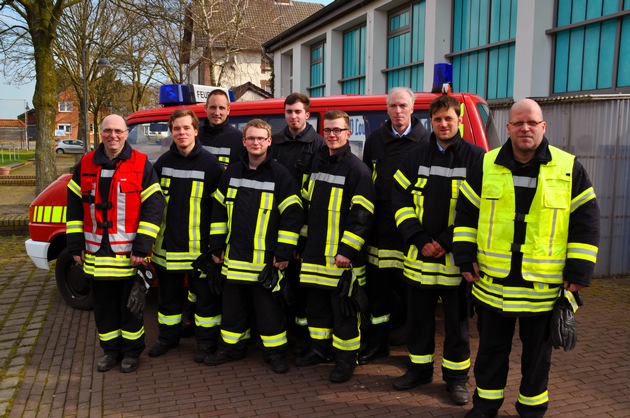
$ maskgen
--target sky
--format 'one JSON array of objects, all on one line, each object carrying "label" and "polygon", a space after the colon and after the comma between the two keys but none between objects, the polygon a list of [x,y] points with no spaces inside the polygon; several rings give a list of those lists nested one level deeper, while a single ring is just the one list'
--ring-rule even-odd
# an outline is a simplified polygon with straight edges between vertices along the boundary
[{"label": "sky", "polygon": [[[35,81],[24,85],[12,85],[0,74],[0,119],[17,119],[17,116],[24,112],[25,100],[29,107],[33,108],[32,100],[34,93]],[[330,4],[334,0],[307,0],[310,2],[326,5]]]}]

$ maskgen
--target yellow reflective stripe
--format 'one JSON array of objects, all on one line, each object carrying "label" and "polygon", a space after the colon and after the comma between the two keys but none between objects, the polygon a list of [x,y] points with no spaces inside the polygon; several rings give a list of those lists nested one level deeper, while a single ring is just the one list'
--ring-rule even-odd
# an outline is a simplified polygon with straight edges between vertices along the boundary
[{"label": "yellow reflective stripe", "polygon": [[142,234],[147,235],[155,239],[160,230],[160,226],[146,221],[140,221],[139,224],[137,232],[138,234]]},{"label": "yellow reflective stripe", "polygon": [[82,196],[81,189],[79,185],[72,179],[71,179],[67,186],[70,191],[76,195],[81,198]]},{"label": "yellow reflective stripe", "polygon": [[360,335],[352,339],[346,340],[341,339],[335,335],[333,335],[333,344],[332,342],[333,347],[339,350],[344,351],[358,351],[360,347]]},{"label": "yellow reflective stripe", "polygon": [[229,259],[229,247],[227,252],[228,256],[225,257],[222,272],[228,280],[242,281],[253,282],[257,282],[259,273],[262,271],[265,265],[264,263],[255,263],[239,260]]},{"label": "yellow reflective stripe", "polygon": [[83,233],[83,228],[84,224],[82,220],[80,221],[68,221],[66,224],[66,232],[67,234],[74,233]]},{"label": "yellow reflective stripe", "polygon": [[250,338],[250,330],[248,329],[242,333],[236,333],[221,329],[221,337],[225,343],[233,345],[238,343],[240,341],[245,340]]},{"label": "yellow reflective stripe", "polygon": [[126,278],[135,276],[136,270],[131,264],[130,257],[127,255],[116,255],[111,257],[99,256],[95,256],[90,253],[85,253],[84,272],[95,277],[120,278]]},{"label": "yellow reflective stripe", "polygon": [[434,359],[434,354],[420,355],[415,355],[409,352],[409,356],[411,363],[416,364],[429,364],[433,363]]},{"label": "yellow reflective stripe", "polygon": [[261,264],[264,263],[264,259],[266,248],[266,243],[265,241],[274,202],[274,197],[273,193],[267,192],[262,192],[261,197],[254,235],[253,246],[253,256],[252,261],[257,264]]},{"label": "yellow reflective stripe", "polygon": [[584,191],[574,198],[571,202],[571,212],[573,212],[578,208],[589,201],[596,198],[595,192],[593,187],[590,187]]},{"label": "yellow reflective stripe", "polygon": [[182,322],[182,314],[168,315],[166,315],[158,311],[158,323],[164,325],[171,326],[176,325]]},{"label": "yellow reflective stripe", "polygon": [[411,280],[415,281],[424,285],[433,285],[458,286],[462,279],[461,273],[459,267],[455,266],[452,253],[447,253],[445,257],[445,264],[426,261],[422,259],[416,259],[419,253],[416,247],[412,246],[409,251],[409,255],[404,258],[404,275]]},{"label": "yellow reflective stripe", "polygon": [[266,336],[261,334],[261,339],[263,343],[263,346],[269,348],[274,347],[278,347],[287,344],[287,336],[286,331],[279,334],[270,336]]},{"label": "yellow reflective stripe", "polygon": [[286,208],[293,204],[296,204],[302,207],[302,202],[300,198],[296,195],[294,194],[288,197],[278,205],[278,209],[281,214],[283,213]]},{"label": "yellow reflective stripe", "polygon": [[567,248],[567,259],[571,258],[576,259],[580,259],[594,263],[595,263],[597,258],[598,252],[598,248],[597,246],[581,243],[568,243]]},{"label": "yellow reflective stripe", "polygon": [[341,208],[343,193],[343,189],[337,187],[331,188],[331,191],[329,200],[326,239],[326,243],[328,243],[325,248],[324,256],[335,258],[338,250],[338,243],[339,239],[338,237],[341,212]]},{"label": "yellow reflective stripe", "polygon": [[452,370],[466,370],[470,368],[471,363],[469,358],[461,362],[454,362],[443,358],[442,362],[442,366],[445,368]]},{"label": "yellow reflective stripe", "polygon": [[547,312],[553,309],[553,306],[559,294],[559,287],[551,287],[548,285],[540,283],[534,288],[512,287],[503,286],[499,284],[493,284],[487,276],[474,283],[472,294],[481,302],[505,312]]},{"label": "yellow reflective stripe", "polygon": [[402,208],[397,211],[396,210],[395,217],[396,224],[399,228],[403,222],[408,219],[414,219],[416,218],[416,214],[413,208],[409,207],[402,207]]},{"label": "yellow reflective stripe", "polygon": [[308,326],[310,337],[313,339],[320,340],[324,340],[331,339],[332,337],[332,328],[322,328],[312,327]]},{"label": "yellow reflective stripe", "polygon": [[504,398],[504,389],[499,389],[493,390],[487,389],[483,389],[478,386],[477,386],[476,390],[479,397],[484,399],[493,400],[500,400]]},{"label": "yellow reflective stripe", "polygon": [[371,324],[375,325],[382,324],[386,323],[390,321],[390,314],[388,314],[378,317],[370,316],[370,320]]},{"label": "yellow reflective stripe", "polygon": [[361,195],[356,195],[352,197],[351,202],[351,207],[356,204],[362,206],[371,213],[373,214],[374,212],[374,204],[369,200],[363,196]]},{"label": "yellow reflective stripe", "polygon": [[331,287],[336,287],[340,277],[344,270],[333,265],[330,267],[307,263],[303,263],[300,275],[300,282],[317,285]]},{"label": "yellow reflective stripe", "polygon": [[299,325],[300,326],[306,326],[308,325],[308,321],[307,318],[303,318],[295,316],[295,324]]},{"label": "yellow reflective stripe", "polygon": [[522,395],[523,394],[519,393],[518,398],[518,402],[524,405],[531,406],[538,406],[549,402],[548,390],[538,395],[530,397]]},{"label": "yellow reflective stripe", "polygon": [[197,295],[189,290],[188,293],[188,298],[187,298],[189,302],[194,303],[197,301]]},{"label": "yellow reflective stripe", "polygon": [[[462,119],[461,119],[463,122],[463,118],[465,111],[465,107],[463,101],[460,105],[460,110],[459,114]],[[463,123],[460,123],[458,126],[460,136],[463,138],[464,134],[464,127]]]},{"label": "yellow reflective stripe", "polygon": [[215,222],[210,225],[210,235],[218,235],[227,234],[228,230],[227,223],[225,222]]},{"label": "yellow reflective stripe", "polygon": [[380,268],[392,268],[403,269],[403,259],[404,255],[402,251],[396,250],[379,249],[375,247],[369,245],[364,248],[366,248],[367,258],[367,262]]},{"label": "yellow reflective stripe", "polygon": [[458,226],[454,228],[453,242],[468,242],[476,244],[477,234],[477,228],[473,228]]},{"label": "yellow reflective stripe", "polygon": [[290,231],[284,230],[279,230],[278,233],[278,242],[287,244],[292,245],[296,245],[298,244],[299,234]]},{"label": "yellow reflective stripe", "polygon": [[122,336],[124,339],[131,340],[137,340],[143,336],[145,332],[144,326],[142,326],[140,330],[136,332],[131,332],[123,330],[122,331]]},{"label": "yellow reflective stripe", "polygon": [[225,206],[225,197],[219,189],[216,189],[213,195],[214,198],[223,206]]},{"label": "yellow reflective stripe", "polygon": [[203,317],[196,314],[194,315],[195,321],[195,325],[200,327],[209,328],[220,326],[221,320],[221,315],[214,316],[210,317]]},{"label": "yellow reflective stripe", "polygon": [[161,193],[161,189],[159,184],[157,182],[152,184],[140,193],[142,203],[152,195],[152,194],[157,193]]},{"label": "yellow reflective stripe", "polygon": [[343,243],[357,250],[358,251],[360,251],[365,242],[365,240],[361,237],[351,232],[346,230],[343,235],[341,241]]},{"label": "yellow reflective stripe", "polygon": [[375,183],[377,178],[376,162],[373,162],[372,167],[372,179],[373,183]]},{"label": "yellow reflective stripe", "polygon": [[461,186],[460,189],[460,193],[464,195],[475,207],[479,208],[481,200],[480,197],[470,186],[467,181],[464,181]]},{"label": "yellow reflective stripe", "polygon": [[400,170],[397,170],[393,177],[396,182],[404,189],[406,190],[410,185],[411,187],[411,181],[408,180]]},{"label": "yellow reflective stripe", "polygon": [[201,239],[206,237],[201,237],[201,232],[200,228],[201,222],[201,205],[204,188],[204,183],[201,181],[192,181],[191,192],[189,200],[188,232],[189,236],[189,252],[194,253],[200,253],[200,243]]},{"label": "yellow reflective stripe", "polygon": [[102,341],[109,341],[119,337],[123,334],[122,333],[120,329],[106,333],[99,333],[99,340]]}]

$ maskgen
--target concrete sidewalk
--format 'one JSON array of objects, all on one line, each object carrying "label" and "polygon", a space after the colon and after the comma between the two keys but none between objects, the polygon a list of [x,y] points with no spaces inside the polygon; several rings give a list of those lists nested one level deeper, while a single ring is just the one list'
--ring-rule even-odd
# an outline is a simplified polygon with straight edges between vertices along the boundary
[{"label": "concrete sidewalk", "polygon": [[[95,362],[102,355],[91,312],[73,310],[62,301],[56,290],[53,273],[35,269],[23,251],[23,242],[27,237],[1,237],[0,242],[0,359],[0,416],[19,417],[156,417],[263,416],[268,417],[385,416],[462,417],[471,406],[458,407],[451,404],[437,367],[433,383],[407,392],[393,391],[391,381],[404,372],[407,357],[405,347],[394,347],[391,357],[375,364],[358,367],[354,378],[345,384],[332,384],[327,380],[331,365],[321,365],[309,368],[292,367],[286,375],[275,375],[262,363],[261,354],[252,348],[245,360],[214,367],[193,363],[194,339],[184,339],[178,348],[157,359],[142,355],[140,370],[124,375],[115,369],[103,374],[95,371]],[[570,352],[555,351],[549,388],[551,401],[548,417],[630,417],[630,279],[600,279],[583,294],[586,304],[578,313],[579,335],[577,348]],[[499,416],[516,416],[514,405],[518,391],[520,343],[515,342],[512,367],[506,391],[506,401]],[[156,297],[153,291],[146,317],[147,345],[154,343],[157,335]],[[477,346],[477,334],[471,325],[473,361]],[[441,343],[436,348],[436,364],[440,362]],[[471,376],[469,387],[472,393],[475,379]]]}]

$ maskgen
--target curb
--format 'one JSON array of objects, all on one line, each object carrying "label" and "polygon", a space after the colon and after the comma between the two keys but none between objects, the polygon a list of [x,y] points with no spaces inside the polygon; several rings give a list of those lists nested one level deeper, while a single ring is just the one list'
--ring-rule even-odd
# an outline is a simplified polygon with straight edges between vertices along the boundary
[{"label": "curb", "polygon": [[15,216],[4,217],[0,218],[0,236],[23,235],[29,235],[28,226],[29,221],[27,215],[13,215]]}]

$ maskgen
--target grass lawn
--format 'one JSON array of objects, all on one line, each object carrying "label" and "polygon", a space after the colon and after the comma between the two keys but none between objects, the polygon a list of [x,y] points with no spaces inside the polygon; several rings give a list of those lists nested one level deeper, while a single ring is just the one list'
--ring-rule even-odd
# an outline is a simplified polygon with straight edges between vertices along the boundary
[{"label": "grass lawn", "polygon": [[5,149],[0,149],[0,166],[9,165],[16,163],[22,162],[27,160],[35,158],[35,151],[31,151],[19,150],[15,152]]}]

